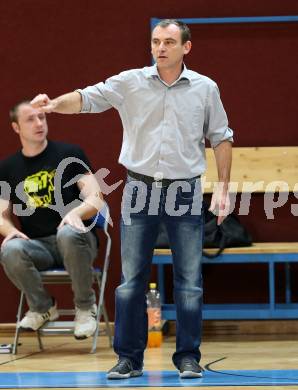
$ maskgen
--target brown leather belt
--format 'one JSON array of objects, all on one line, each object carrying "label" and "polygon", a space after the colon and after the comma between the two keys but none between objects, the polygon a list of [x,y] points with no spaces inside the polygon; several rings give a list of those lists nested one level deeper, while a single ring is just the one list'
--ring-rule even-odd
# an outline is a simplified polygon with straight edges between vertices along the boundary
[{"label": "brown leather belt", "polygon": [[167,187],[174,182],[179,181],[187,181],[200,178],[200,175],[197,176],[192,178],[184,179],[165,179],[155,180],[155,178],[153,177],[141,174],[129,170],[127,171],[129,176],[136,180],[144,182],[146,184],[150,184],[154,183],[158,184],[159,187]]}]

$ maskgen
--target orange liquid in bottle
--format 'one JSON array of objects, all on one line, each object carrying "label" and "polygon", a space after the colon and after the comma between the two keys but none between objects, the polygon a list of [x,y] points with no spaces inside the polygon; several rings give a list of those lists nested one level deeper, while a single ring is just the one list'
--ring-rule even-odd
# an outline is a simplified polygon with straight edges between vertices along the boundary
[{"label": "orange liquid in bottle", "polygon": [[147,346],[150,347],[160,347],[162,343],[162,332],[160,331],[149,331],[148,334],[148,341]]}]

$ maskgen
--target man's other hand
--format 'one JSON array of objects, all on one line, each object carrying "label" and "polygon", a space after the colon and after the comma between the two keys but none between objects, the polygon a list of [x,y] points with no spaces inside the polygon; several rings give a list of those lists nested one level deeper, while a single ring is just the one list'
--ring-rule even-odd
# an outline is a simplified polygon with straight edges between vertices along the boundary
[{"label": "man's other hand", "polygon": [[215,189],[212,195],[210,207],[209,206],[209,211],[210,211],[218,217],[217,220],[217,225],[220,225],[226,217],[230,212],[230,201],[229,194],[223,183],[218,183],[218,185]]},{"label": "man's other hand", "polygon": [[16,229],[15,229],[7,235],[2,242],[1,247],[2,250],[3,248],[8,241],[15,238],[19,238],[27,240],[29,240],[29,237],[20,231]]}]

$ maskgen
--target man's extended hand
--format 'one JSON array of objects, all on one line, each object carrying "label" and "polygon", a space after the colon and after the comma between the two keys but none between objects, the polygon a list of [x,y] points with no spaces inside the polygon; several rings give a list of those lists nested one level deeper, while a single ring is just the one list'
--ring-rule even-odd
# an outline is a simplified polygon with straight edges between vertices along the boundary
[{"label": "man's extended hand", "polygon": [[67,224],[74,228],[76,230],[80,232],[87,232],[88,230],[82,221],[82,220],[74,210],[73,210],[66,214],[65,216],[62,220],[57,229],[59,229],[63,227],[63,226]]},{"label": "man's extended hand", "polygon": [[31,106],[42,111],[42,112],[49,113],[53,112],[55,107],[54,100],[52,100],[45,94],[39,94],[30,102]]},{"label": "man's extended hand", "polygon": [[2,250],[3,248],[8,241],[15,238],[19,238],[27,240],[29,240],[29,237],[20,231],[16,229],[15,229],[7,235],[2,242],[1,247]]},{"label": "man's extended hand", "polygon": [[51,100],[46,94],[40,94],[35,97],[30,103],[34,108],[46,113],[50,113],[52,112],[66,114],[72,114],[81,112],[82,104],[82,98],[80,92],[75,91],[57,97]]},{"label": "man's extended hand", "polygon": [[224,183],[219,183],[219,184],[215,189],[212,196],[211,203],[209,209],[211,212],[218,216],[217,223],[219,226],[230,212],[230,202],[228,190],[222,185]]}]

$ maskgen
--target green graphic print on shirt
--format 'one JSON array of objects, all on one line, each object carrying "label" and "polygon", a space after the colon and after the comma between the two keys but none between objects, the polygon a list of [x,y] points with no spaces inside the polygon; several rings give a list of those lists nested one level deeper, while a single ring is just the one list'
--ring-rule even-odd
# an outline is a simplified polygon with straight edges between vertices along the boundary
[{"label": "green graphic print on shirt", "polygon": [[54,183],[55,169],[50,172],[43,170],[27,177],[24,181],[24,191],[28,198],[27,202],[27,206],[32,208],[47,207],[54,203]]}]

